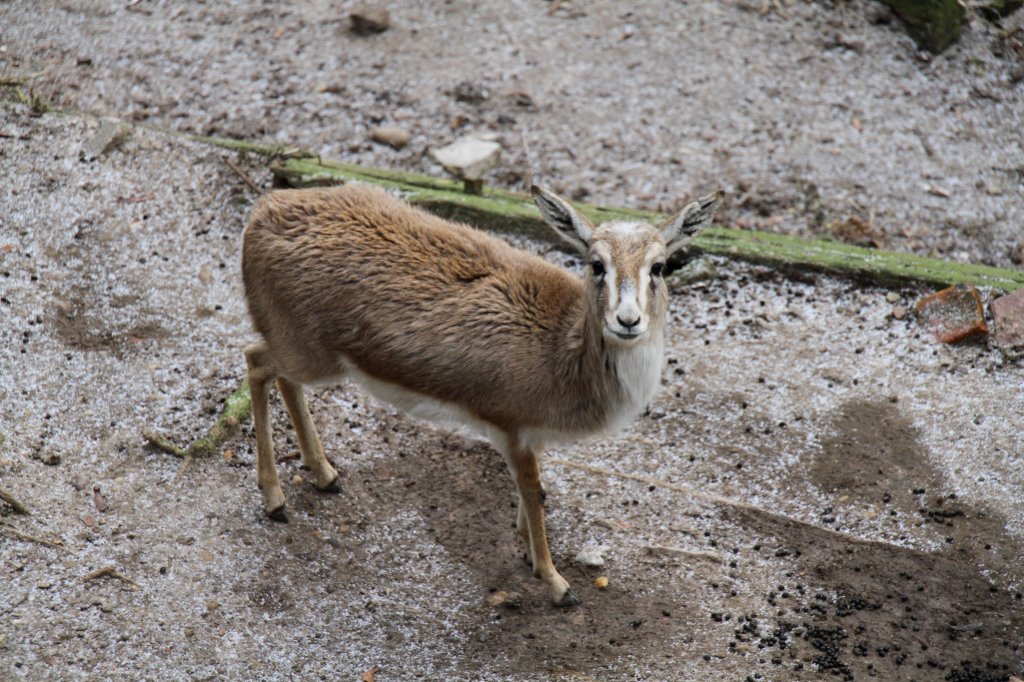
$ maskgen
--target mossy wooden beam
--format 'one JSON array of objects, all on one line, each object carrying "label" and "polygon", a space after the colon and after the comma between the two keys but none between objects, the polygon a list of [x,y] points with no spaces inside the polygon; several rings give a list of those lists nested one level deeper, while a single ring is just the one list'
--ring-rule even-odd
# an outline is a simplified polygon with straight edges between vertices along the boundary
[{"label": "mossy wooden beam", "polygon": [[[826,240],[816,240],[772,233],[713,227],[704,231],[691,242],[691,251],[765,264],[787,271],[814,270],[886,286],[939,288],[956,283],[1007,291],[1024,288],[1024,272],[981,265],[958,263],[908,254],[869,249]],[[531,237],[552,240],[555,236],[544,224],[528,195],[485,187],[483,195],[464,194],[460,183],[424,175],[393,170],[376,169],[312,158],[287,158],[274,163],[271,170],[285,183],[295,188],[349,181],[362,181],[401,191],[409,201],[437,214],[488,229],[521,233]],[[665,216],[652,212],[579,205],[580,210],[593,220],[602,221],[613,217],[641,219],[658,224]]]}]

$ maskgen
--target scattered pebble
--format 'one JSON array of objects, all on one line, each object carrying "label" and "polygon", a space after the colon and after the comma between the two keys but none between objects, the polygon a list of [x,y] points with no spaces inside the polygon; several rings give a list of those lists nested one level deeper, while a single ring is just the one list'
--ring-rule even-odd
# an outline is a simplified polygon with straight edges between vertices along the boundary
[{"label": "scattered pebble", "polygon": [[302,481],[304,480],[301,475],[295,474],[291,479],[291,483],[294,485],[299,485],[304,482]]},{"label": "scattered pebble", "polygon": [[1010,353],[1015,355],[1024,354],[1024,288],[1010,294],[997,298],[989,305],[993,316],[993,343],[1005,353]]},{"label": "scattered pebble", "polygon": [[81,155],[82,159],[88,161],[94,160],[109,153],[118,147],[128,138],[129,128],[122,122],[115,118],[106,117],[101,119],[97,133],[83,144]]},{"label": "scattered pebble", "polygon": [[375,5],[359,5],[351,10],[349,16],[351,23],[351,29],[355,34],[366,35],[385,32],[390,26],[390,15],[388,9]]},{"label": "scattered pebble", "polygon": [[517,592],[510,592],[503,590],[499,590],[488,596],[487,600],[488,604],[495,607],[500,606],[510,609],[519,609],[522,605],[522,596]]},{"label": "scattered pebble", "polygon": [[44,464],[50,466],[54,466],[58,465],[62,462],[60,455],[52,452],[43,452],[35,455],[35,458]]},{"label": "scattered pebble", "polygon": [[610,551],[610,547],[605,545],[587,545],[580,550],[575,557],[574,561],[586,567],[600,567],[604,565],[606,560],[605,555]]},{"label": "scattered pebble", "polygon": [[970,286],[956,285],[924,297],[915,304],[915,312],[920,323],[930,331],[939,343],[955,343],[975,336],[988,334],[988,330],[984,317],[981,295],[976,288]]},{"label": "scattered pebble", "polygon": [[609,579],[605,576],[600,576],[594,579],[594,586],[599,589],[606,589],[609,583]]},{"label": "scattered pebble", "polygon": [[105,512],[109,506],[105,497],[101,491],[100,486],[94,484],[93,489],[93,499],[95,508],[100,512]]},{"label": "scattered pebble", "polygon": [[481,85],[470,81],[462,81],[456,85],[452,92],[452,95],[456,101],[464,102],[472,104],[479,104],[487,100],[489,96],[487,89]]},{"label": "scattered pebble", "polygon": [[690,261],[674,273],[669,276],[669,288],[674,293],[679,293],[680,289],[688,285],[701,281],[712,280],[718,277],[718,271],[714,264],[710,258],[701,257]]},{"label": "scattered pebble", "polygon": [[407,145],[411,138],[411,134],[405,129],[395,126],[379,126],[371,129],[369,133],[371,139],[377,142],[388,145],[395,149],[402,149]]}]

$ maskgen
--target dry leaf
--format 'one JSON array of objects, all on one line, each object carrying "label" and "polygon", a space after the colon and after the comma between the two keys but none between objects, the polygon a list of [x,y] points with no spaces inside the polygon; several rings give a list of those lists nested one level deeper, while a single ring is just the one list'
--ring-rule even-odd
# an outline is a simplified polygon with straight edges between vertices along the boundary
[{"label": "dry leaf", "polygon": [[379,666],[374,666],[362,673],[361,680],[363,682],[375,682],[375,674],[380,670]]}]

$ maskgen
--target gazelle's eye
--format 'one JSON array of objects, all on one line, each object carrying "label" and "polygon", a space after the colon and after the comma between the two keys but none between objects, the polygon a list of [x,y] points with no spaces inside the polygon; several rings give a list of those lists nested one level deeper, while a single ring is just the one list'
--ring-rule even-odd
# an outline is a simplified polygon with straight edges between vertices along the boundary
[{"label": "gazelle's eye", "polygon": [[592,272],[595,278],[602,278],[606,272],[603,263],[599,260],[593,260],[590,265]]},{"label": "gazelle's eye", "polygon": [[662,276],[664,268],[664,262],[655,262],[651,267],[650,273],[653,280]]}]

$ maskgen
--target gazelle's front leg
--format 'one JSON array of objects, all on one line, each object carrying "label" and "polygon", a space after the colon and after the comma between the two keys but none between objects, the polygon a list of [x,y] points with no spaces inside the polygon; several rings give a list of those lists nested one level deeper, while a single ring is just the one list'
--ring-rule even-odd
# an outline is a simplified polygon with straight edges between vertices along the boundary
[{"label": "gazelle's front leg", "polygon": [[285,509],[285,500],[276,469],[269,415],[269,399],[268,390],[270,382],[274,379],[274,372],[267,356],[266,347],[261,343],[246,348],[245,352],[248,368],[248,376],[254,425],[256,436],[257,462],[257,476],[258,484],[263,496],[265,513],[273,520],[286,523],[288,519]]},{"label": "gazelle's front leg", "polygon": [[539,577],[548,587],[553,602],[560,606],[570,606],[580,604],[581,600],[572,592],[567,581],[556,571],[550,556],[544,524],[543,491],[540,480],[540,471],[538,459],[535,453],[512,442],[509,449],[508,462],[520,496],[520,503],[517,521],[517,528],[526,541],[535,576]]}]

